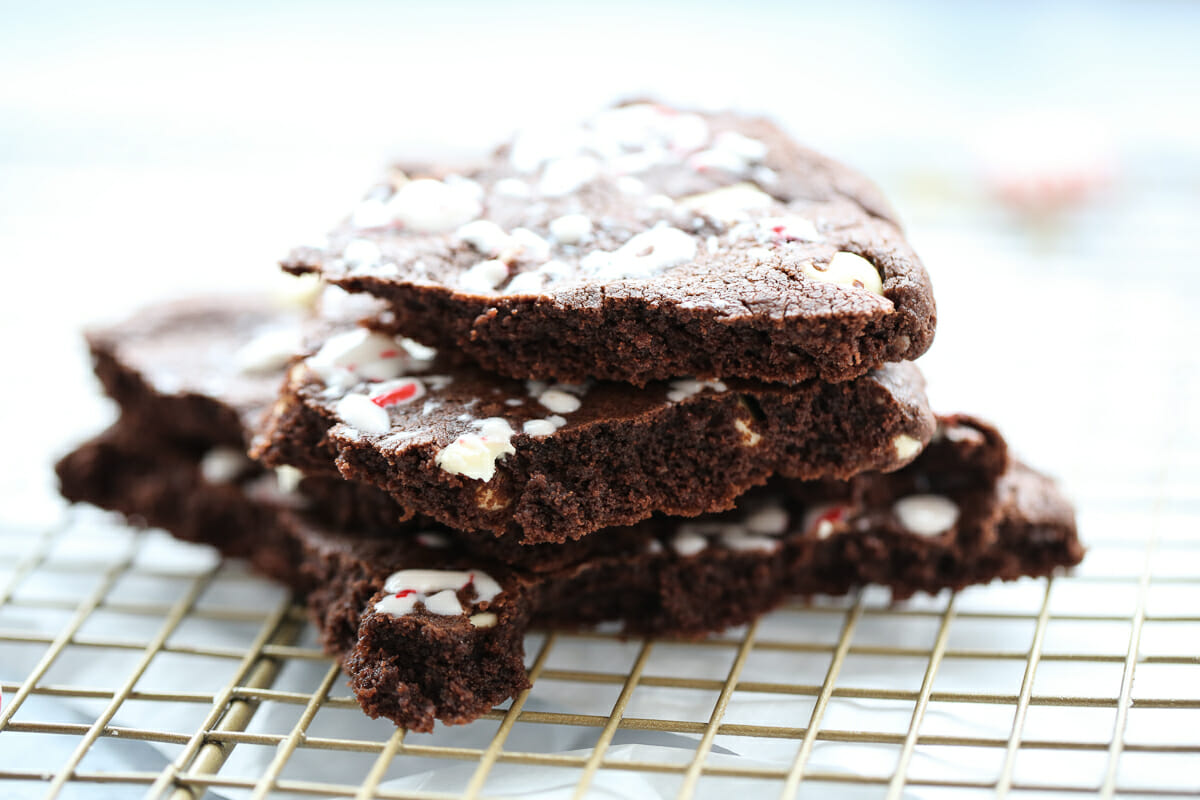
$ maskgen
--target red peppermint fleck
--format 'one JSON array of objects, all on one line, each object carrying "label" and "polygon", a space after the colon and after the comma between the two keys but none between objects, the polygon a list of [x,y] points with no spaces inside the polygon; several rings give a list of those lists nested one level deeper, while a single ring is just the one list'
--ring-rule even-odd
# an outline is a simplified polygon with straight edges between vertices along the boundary
[{"label": "red peppermint fleck", "polygon": [[843,506],[837,506],[826,511],[817,517],[814,527],[819,527],[821,523],[826,522],[833,524],[840,522],[846,517],[846,508]]},{"label": "red peppermint fleck", "polygon": [[777,225],[773,226],[772,230],[775,234],[782,235],[785,230],[785,225]]},{"label": "red peppermint fleck", "polygon": [[383,408],[410,400],[414,398],[418,391],[418,385],[414,382],[408,382],[381,394],[371,398],[372,402],[378,406]]},{"label": "red peppermint fleck", "polygon": [[411,589],[407,589],[397,592],[395,595],[396,598],[403,598],[412,595],[416,593],[416,591]]},{"label": "red peppermint fleck", "polygon": [[399,351],[395,349],[389,349],[380,352],[379,355],[380,358],[394,358],[399,356]]}]

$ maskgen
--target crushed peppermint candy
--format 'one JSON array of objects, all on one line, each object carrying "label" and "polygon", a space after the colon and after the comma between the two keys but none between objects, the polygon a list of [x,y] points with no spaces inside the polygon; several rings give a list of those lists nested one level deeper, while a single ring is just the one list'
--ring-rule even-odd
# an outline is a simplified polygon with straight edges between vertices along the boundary
[{"label": "crushed peppermint candy", "polygon": [[407,182],[388,200],[387,207],[394,221],[410,231],[425,233],[450,231],[478,217],[482,210],[480,202],[481,189],[475,182],[460,178],[452,180],[442,181],[427,179],[418,179]]},{"label": "crushed peppermint candy", "polygon": [[559,414],[567,414],[575,412],[581,407],[581,399],[575,395],[557,388],[550,388],[540,393],[537,398],[539,403],[552,412]]},{"label": "crushed peppermint candy", "polygon": [[718,380],[679,379],[670,382],[670,387],[667,393],[667,399],[673,402],[681,402],[705,390],[716,392],[725,392],[728,388],[725,382]]},{"label": "crushed peppermint candy", "polygon": [[[458,597],[458,592],[472,586],[475,593],[474,604],[488,603],[501,593],[501,587],[493,578],[481,571],[462,571],[413,569],[395,572],[387,578],[384,586],[385,596],[374,604],[375,611],[396,616],[403,616],[411,613],[419,601],[429,613],[444,616],[464,615],[465,611]],[[477,627],[491,627],[488,625],[477,625]]]},{"label": "crushed peppermint candy", "polygon": [[834,533],[837,528],[845,523],[849,515],[850,507],[843,504],[826,503],[814,506],[807,510],[804,517],[803,529],[806,534],[814,535],[819,539],[826,539]]},{"label": "crushed peppermint candy", "polygon": [[373,387],[369,395],[371,401],[381,408],[404,404],[420,398],[426,393],[424,385],[420,380],[413,378],[401,378],[395,380],[383,382]]},{"label": "crushed peppermint candy", "polygon": [[559,244],[572,245],[577,244],[588,238],[592,234],[593,224],[588,216],[581,214],[569,214],[556,218],[549,223],[550,234]]},{"label": "crushed peppermint candy", "polygon": [[497,460],[516,452],[510,440],[516,433],[506,419],[494,417],[474,422],[480,432],[462,434],[436,454],[435,463],[445,472],[489,482],[495,474]]},{"label": "crushed peppermint candy", "polygon": [[894,503],[893,510],[897,518],[906,530],[924,536],[938,536],[952,529],[957,522],[959,515],[958,505],[948,498],[940,495],[928,494],[917,494],[902,498]]},{"label": "crushed peppermint candy", "polygon": [[627,278],[646,278],[666,270],[689,262],[694,259],[697,251],[697,240],[688,233],[660,222],[655,227],[634,236],[618,249],[612,252],[599,250],[592,251],[581,260],[580,268],[596,280],[615,280]]},{"label": "crushed peppermint candy", "polygon": [[340,399],[335,406],[335,412],[340,419],[351,427],[364,433],[377,435],[387,433],[391,427],[390,421],[386,410],[367,395],[359,393],[349,393]]},{"label": "crushed peppermint candy", "polygon": [[482,254],[490,256],[496,256],[511,246],[511,238],[496,222],[480,219],[468,223],[458,228],[456,236]]},{"label": "crushed peppermint candy", "polygon": [[201,475],[206,482],[216,484],[231,483],[249,467],[253,464],[246,454],[240,449],[227,446],[216,446],[205,453],[200,462]]},{"label": "crushed peppermint candy", "polygon": [[274,328],[260,332],[234,354],[234,360],[240,373],[250,375],[257,375],[274,373],[282,370],[297,353],[301,352],[303,345],[301,331],[297,326],[296,327]]},{"label": "crushed peppermint candy", "polygon": [[478,292],[490,292],[502,283],[508,277],[509,271],[508,265],[503,261],[495,259],[489,259],[478,263],[462,274],[458,280],[459,286],[469,291]]},{"label": "crushed peppermint candy", "polygon": [[411,360],[424,360],[425,350],[405,340],[362,328],[358,328],[331,337],[314,356],[307,359],[306,364],[327,386],[338,388],[350,386],[363,381],[383,381],[400,377],[411,365]]}]

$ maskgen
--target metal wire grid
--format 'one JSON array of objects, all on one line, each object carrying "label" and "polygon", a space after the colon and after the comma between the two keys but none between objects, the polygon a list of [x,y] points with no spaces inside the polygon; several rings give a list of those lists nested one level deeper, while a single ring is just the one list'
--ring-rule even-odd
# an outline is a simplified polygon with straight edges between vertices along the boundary
[{"label": "metal wire grid", "polygon": [[[198,605],[197,600],[216,582],[256,580],[235,567],[213,565],[182,579],[137,561],[145,536],[117,538],[124,552],[99,562],[66,557],[57,546],[81,526],[68,522],[35,535],[17,528],[0,534],[7,551],[20,553],[0,590],[0,611],[19,614],[45,610],[69,615],[55,634],[0,627],[0,643],[43,648],[36,665],[17,681],[3,681],[0,741],[18,734],[55,737],[72,745],[67,761],[50,770],[3,767],[0,777],[10,787],[44,784],[47,798],[98,785],[179,800],[235,789],[255,798],[274,796],[429,798],[486,796],[497,764],[560,768],[572,777],[575,797],[585,796],[598,778],[616,771],[672,776],[680,798],[724,779],[742,779],[752,796],[836,795],[855,789],[890,798],[950,791],[956,796],[1021,794],[1029,791],[1189,797],[1200,791],[1200,777],[1178,786],[1128,779],[1122,765],[1131,757],[1147,757],[1200,776],[1200,725],[1172,743],[1126,741],[1130,712],[1151,709],[1177,716],[1184,729],[1200,708],[1200,697],[1134,697],[1136,670],[1159,665],[1200,674],[1200,609],[1181,614],[1151,613],[1147,600],[1153,588],[1200,590],[1200,572],[1158,575],[1162,500],[1158,500],[1147,536],[1131,528],[1129,536],[1093,541],[1093,559],[1112,564],[1140,551],[1137,569],[1043,580],[1036,608],[1001,610],[964,608],[961,596],[891,609],[868,591],[835,603],[789,607],[735,634],[687,644],[653,641],[626,643],[606,632],[544,635],[531,654],[532,693],[549,684],[565,684],[582,694],[604,686],[618,691],[607,715],[526,709],[528,691],[488,716],[494,729],[484,746],[446,746],[400,730],[370,738],[336,738],[309,734],[314,718],[325,709],[357,709],[352,697],[332,694],[341,683],[337,667],[312,645],[298,644],[306,627],[302,611],[285,598],[268,608]],[[220,691],[168,692],[138,688],[149,667],[165,656],[217,660],[234,667]],[[102,686],[53,683],[45,677],[68,648],[136,655],[127,673]],[[471,768],[462,790],[452,794],[381,786],[394,766],[414,757],[461,763]],[[924,731],[930,704],[964,704],[961,708],[1001,707],[1008,715],[1007,735],[956,735]],[[826,723],[831,703],[848,700],[912,704],[908,724],[903,731],[844,729]],[[170,752],[170,762],[160,770],[112,772],[86,768],[89,751],[104,740],[141,741]],[[1106,736],[1029,737],[1025,730],[1032,710],[1112,709]],[[1024,664],[1017,692],[938,689],[938,673],[954,663]],[[965,748],[1002,752],[993,778],[969,779],[910,771],[917,749],[940,749],[952,760]],[[811,712],[791,725],[764,725],[727,720],[730,700],[742,692],[774,698],[812,698]],[[611,759],[609,748],[618,732],[666,732],[695,739],[692,751],[679,761]],[[1128,625],[1124,653],[1045,649],[1050,626],[1075,623]],[[716,693],[707,719],[637,716],[630,701],[645,688]],[[855,685],[845,677],[848,660],[866,657],[923,662],[923,676],[915,689]],[[1076,668],[1081,677],[1106,665],[1120,666],[1120,684],[1113,693],[1057,693],[1038,690],[1038,670],[1056,662]],[[1103,760],[1102,775],[1067,774],[1048,784],[1021,779],[1020,758],[1037,750],[1053,754],[1090,753]],[[594,729],[597,737],[586,753],[567,753],[505,747],[519,725]],[[190,732],[116,725],[122,706],[137,703],[188,704],[205,713]],[[1051,599],[1064,584],[1137,594],[1132,614],[1058,612]],[[743,677],[750,656],[767,652],[782,658],[829,657],[822,681],[808,683]],[[815,764],[814,751],[828,742],[863,748],[885,746],[896,751],[892,770],[875,775]],[[364,753],[371,763],[350,781],[333,783],[287,777],[289,764],[324,753]],[[650,668],[655,652],[664,648],[731,652],[727,673],[696,676],[663,674]],[[174,644],[176,632],[191,619],[255,626],[253,639],[245,649]],[[1025,649],[951,646],[956,625],[1032,623],[1032,637]],[[554,668],[552,655],[583,643],[636,649],[629,669]],[[794,745],[794,753],[786,765],[725,764],[711,758],[716,741]],[[23,718],[22,707],[35,695],[91,704],[102,709],[90,723],[54,722]],[[114,585],[132,575],[178,581],[174,603],[150,604],[112,598]],[[146,639],[87,635],[87,621],[101,612],[137,616],[158,627]],[[23,597],[22,586],[40,573],[65,583],[82,576],[97,578],[93,589],[78,598]],[[935,626],[931,647],[879,641],[869,630],[907,622]],[[296,708],[300,714],[287,732],[249,732],[250,722],[266,703]],[[1176,653],[1148,654],[1141,640],[1147,624],[1178,626],[1186,643]],[[274,688],[283,668],[298,661],[325,666],[309,692]],[[255,774],[231,774],[225,767],[236,747],[273,747],[268,766]],[[807,618],[838,617],[837,637],[821,642],[805,636]],[[1169,538],[1172,562],[1200,556],[1200,543],[1178,535]]]}]

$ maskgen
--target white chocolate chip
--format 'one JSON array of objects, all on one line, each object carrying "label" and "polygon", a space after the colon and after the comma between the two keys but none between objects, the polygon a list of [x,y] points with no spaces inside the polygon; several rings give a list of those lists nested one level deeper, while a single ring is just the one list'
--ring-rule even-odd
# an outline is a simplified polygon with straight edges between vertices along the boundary
[{"label": "white chocolate chip", "polygon": [[796,215],[786,215],[788,216],[769,217],[758,220],[757,224],[764,235],[789,241],[821,241],[823,237],[812,220]]},{"label": "white chocolate chip", "polygon": [[510,441],[515,432],[504,418],[490,418],[476,423],[480,430],[479,434],[462,434],[436,454],[435,463],[444,471],[474,479],[489,481],[495,474],[497,460],[516,451]]},{"label": "white chocolate chip", "polygon": [[878,295],[883,295],[883,286],[879,271],[870,261],[858,255],[839,250],[823,270],[811,263],[802,264],[801,270],[808,277],[817,281],[861,288]]},{"label": "white chocolate chip", "polygon": [[302,337],[298,328],[275,328],[261,333],[237,350],[234,356],[235,363],[242,374],[256,375],[273,373],[282,370],[303,347]]},{"label": "white chocolate chip", "polygon": [[468,223],[458,228],[455,235],[481,253],[490,256],[495,256],[511,245],[511,240],[508,234],[497,224],[488,220],[479,219]]},{"label": "white chocolate chip", "polygon": [[502,260],[490,259],[478,263],[459,276],[458,285],[467,291],[484,293],[492,291],[508,277],[508,267]]},{"label": "white chocolate chip", "polygon": [[762,161],[768,153],[767,145],[761,141],[733,131],[723,131],[714,138],[714,148],[727,151],[735,154],[744,161],[753,163]]},{"label": "white chocolate chip", "polygon": [[929,494],[917,494],[900,499],[893,506],[893,511],[906,530],[924,536],[937,536],[951,529],[958,521],[959,511],[957,504],[944,496]]},{"label": "white chocolate chip", "polygon": [[[551,246],[546,240],[534,232],[526,228],[515,228],[510,236],[512,242],[520,251],[513,255],[524,260],[540,263],[548,260],[551,250]],[[509,258],[508,260],[515,260],[515,258]]]},{"label": "white chocolate chip", "polygon": [[683,198],[678,202],[681,207],[704,215],[726,225],[749,219],[749,212],[769,208],[775,202],[773,198],[750,183],[743,182]]},{"label": "white chocolate chip", "polygon": [[551,421],[544,419],[535,419],[526,421],[523,425],[523,432],[528,435],[537,437],[551,435],[557,430],[557,426]]},{"label": "white chocolate chip", "polygon": [[701,552],[708,547],[708,541],[706,537],[692,531],[684,529],[682,525],[680,532],[675,535],[671,542],[672,549],[679,555],[685,557],[693,556]]},{"label": "white chocolate chip", "polygon": [[762,438],[761,434],[754,430],[749,423],[740,418],[735,420],[734,425],[741,435],[742,443],[748,447],[755,447],[761,442]]},{"label": "white chocolate chip", "polygon": [[599,173],[599,164],[596,159],[589,156],[571,156],[553,160],[545,165],[538,187],[539,192],[544,196],[557,197],[573,193],[596,178]]},{"label": "white chocolate chip", "polygon": [[754,552],[773,553],[781,547],[779,540],[768,536],[753,534],[747,532],[735,526],[731,527],[721,533],[720,540],[721,544],[727,549],[739,552]]},{"label": "white chocolate chip", "polygon": [[441,181],[429,179],[420,179],[406,182],[388,202],[388,209],[394,220],[410,230],[418,232],[440,232],[452,230],[478,217],[481,211],[478,193],[479,187],[472,181],[460,178],[456,181]]},{"label": "white chocolate chip", "polygon": [[634,236],[616,251],[610,252],[597,250],[590,253],[581,260],[580,267],[596,279],[602,281],[626,278],[644,278],[690,261],[695,257],[697,250],[696,238],[676,228],[660,223],[654,228]]},{"label": "white chocolate chip", "polygon": [[414,593],[401,596],[394,594],[390,594],[376,602],[374,607],[377,612],[389,614],[393,616],[404,616],[412,612],[418,600],[418,595]]},{"label": "white chocolate chip", "polygon": [[428,594],[447,589],[458,589],[470,584],[474,585],[477,602],[488,602],[500,593],[501,588],[497,582],[488,575],[480,571],[424,570],[420,569],[400,570],[390,575],[385,582],[384,592],[394,593],[410,590],[423,594]]},{"label": "white chocolate chip", "polygon": [[502,292],[507,295],[539,294],[545,284],[545,274],[537,270],[516,274]]},{"label": "white chocolate chip", "polygon": [[593,228],[591,220],[584,214],[568,214],[552,220],[549,225],[550,234],[560,243],[570,245],[578,244],[589,237]]},{"label": "white chocolate chip", "polygon": [[893,445],[897,458],[904,461],[908,461],[916,457],[922,450],[922,445],[920,441],[906,434],[899,434],[893,440]]},{"label": "white chocolate chip", "polygon": [[382,258],[382,251],[375,243],[365,239],[355,239],[346,244],[342,252],[342,259],[348,267],[369,267],[378,264]]},{"label": "white chocolate chip", "polygon": [[548,389],[538,396],[539,403],[556,414],[568,414],[577,411],[581,405],[580,398],[559,389]]},{"label": "white chocolate chip", "polygon": [[401,376],[408,366],[408,357],[414,353],[407,343],[382,333],[370,331],[364,328],[357,328],[331,337],[317,353],[305,361],[309,368],[329,386],[348,386],[362,380],[375,381],[389,380]]},{"label": "white chocolate chip", "polygon": [[387,412],[364,394],[350,393],[337,402],[335,412],[338,417],[353,428],[368,434],[380,434],[387,433],[391,426]]},{"label": "white chocolate chip", "polygon": [[453,616],[465,613],[454,589],[446,589],[424,599],[425,608],[429,613],[445,616]]},{"label": "white chocolate chip", "polygon": [[449,547],[451,543],[450,539],[444,534],[434,531],[422,531],[417,534],[415,538],[421,546],[432,549],[444,549]]},{"label": "white chocolate chip", "polygon": [[285,494],[293,494],[299,487],[300,483],[303,478],[303,473],[297,468],[287,465],[283,465],[275,468],[276,484],[279,490]]},{"label": "white chocolate chip", "polygon": [[217,446],[205,453],[200,463],[201,474],[206,482],[214,484],[230,483],[252,464],[243,450],[226,446]]},{"label": "white chocolate chip", "polygon": [[491,612],[482,612],[472,615],[469,619],[470,624],[477,628],[485,629],[494,627],[498,622],[498,618],[496,614]]},{"label": "white chocolate chip", "polygon": [[783,506],[778,504],[771,504],[761,507],[744,518],[743,523],[748,531],[758,534],[781,535],[787,531],[789,520],[789,514]]},{"label": "white chocolate chip", "polygon": [[681,402],[707,389],[716,392],[727,392],[727,385],[718,380],[679,379],[671,382],[667,395],[667,399],[673,402]]}]

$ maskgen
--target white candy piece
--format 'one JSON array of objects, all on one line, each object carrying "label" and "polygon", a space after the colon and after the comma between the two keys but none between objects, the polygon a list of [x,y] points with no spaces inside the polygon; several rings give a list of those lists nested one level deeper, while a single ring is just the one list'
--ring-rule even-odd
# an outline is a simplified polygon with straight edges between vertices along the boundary
[{"label": "white candy piece", "polygon": [[708,547],[708,541],[706,537],[688,529],[682,525],[680,530],[673,538],[671,542],[672,549],[679,555],[685,557],[693,556],[701,552]]},{"label": "white candy piece", "polygon": [[503,291],[505,295],[539,294],[545,284],[545,274],[538,270],[521,273],[513,277]]},{"label": "white candy piece", "polygon": [[581,405],[580,399],[576,396],[560,389],[547,389],[538,396],[539,403],[549,410],[557,414],[568,414],[577,411]]},{"label": "white candy piece", "polygon": [[557,430],[557,426],[548,419],[533,419],[525,422],[522,429],[525,434],[537,437],[551,435]]},{"label": "white candy piece", "polygon": [[295,492],[298,488],[300,483],[303,478],[303,473],[297,468],[287,465],[275,467],[276,484],[279,491],[285,494],[290,494]]},{"label": "white candy piece", "polygon": [[593,228],[592,221],[584,214],[568,214],[552,220],[549,224],[550,233],[555,240],[562,244],[572,245],[577,244],[590,236]]},{"label": "white candy piece", "polygon": [[917,494],[900,499],[893,506],[893,511],[906,530],[924,536],[937,536],[951,529],[956,524],[959,514],[958,506],[952,501],[944,496],[929,494]]},{"label": "white candy piece", "polygon": [[549,258],[551,250],[550,243],[534,232],[526,228],[515,228],[510,237],[512,243],[519,248],[518,257],[526,261],[543,262]]},{"label": "white candy piece", "polygon": [[773,198],[752,184],[743,182],[707,192],[686,197],[679,200],[679,205],[725,224],[730,224],[748,219],[749,212],[770,208],[775,202]]},{"label": "white candy piece", "polygon": [[447,473],[462,475],[469,478],[488,481],[495,475],[497,460],[509,454],[516,453],[510,439],[516,432],[504,418],[489,418],[475,423],[480,429],[479,434],[462,434],[436,454],[434,463]]},{"label": "white candy piece", "polygon": [[417,534],[415,538],[421,546],[432,549],[444,549],[450,546],[451,542],[449,538],[443,534],[435,531],[422,531]]},{"label": "white candy piece", "polygon": [[465,612],[457,597],[455,589],[446,589],[424,599],[424,604],[427,611],[433,614],[448,616],[460,615]]},{"label": "white candy piece", "polygon": [[344,247],[341,258],[347,266],[358,267],[369,267],[378,264],[382,258],[382,251],[375,243],[365,239],[356,239],[351,241]]},{"label": "white candy piece", "polygon": [[803,532],[813,531],[818,539],[827,539],[834,531],[838,523],[830,519],[824,517],[836,509],[845,507],[835,503],[826,503],[811,507],[805,513],[803,523]]},{"label": "white candy piece", "polygon": [[600,171],[600,166],[596,159],[589,156],[572,156],[553,160],[545,165],[537,190],[543,195],[549,197],[558,197],[573,193],[596,178]]},{"label": "white candy piece", "polygon": [[357,328],[331,337],[319,351],[306,362],[309,368],[329,386],[348,386],[363,380],[380,381],[400,377],[408,366],[406,357],[410,352],[405,343],[385,334],[361,328]]},{"label": "white candy piece", "polygon": [[340,419],[353,428],[367,434],[380,434],[387,433],[391,427],[389,418],[386,410],[375,403],[366,394],[349,393],[337,402],[335,412]]},{"label": "white candy piece", "polygon": [[374,607],[377,612],[385,613],[395,616],[403,616],[412,612],[419,598],[417,594],[408,594],[401,597],[393,593],[377,601]]},{"label": "white candy piece", "polygon": [[610,252],[597,250],[590,253],[581,260],[580,267],[596,279],[603,281],[627,278],[645,278],[690,261],[695,257],[698,247],[696,238],[676,228],[661,223],[650,230],[636,235],[616,251]]},{"label": "white candy piece", "polygon": [[883,284],[879,271],[870,261],[856,254],[842,251],[836,253],[825,268],[821,269],[810,263],[803,264],[800,269],[806,276],[814,280],[841,285],[861,288],[878,295],[883,295]]},{"label": "white candy piece", "polygon": [[922,445],[919,440],[906,434],[899,434],[893,440],[893,447],[898,458],[902,460],[910,460],[918,455],[922,449]]},{"label": "white candy piece", "polygon": [[481,612],[470,616],[469,621],[472,626],[483,629],[494,627],[498,623],[498,618],[496,614],[491,612]]},{"label": "white candy piece", "polygon": [[225,446],[217,446],[205,453],[200,463],[200,468],[202,476],[206,482],[215,484],[230,483],[252,463],[244,452],[236,448]]},{"label": "white candy piece", "polygon": [[456,181],[445,182],[431,179],[417,179],[404,184],[387,203],[388,210],[394,220],[410,230],[417,232],[441,232],[453,230],[479,216],[481,209],[478,193],[479,185],[461,178]]},{"label": "white candy piece", "polygon": [[384,397],[403,387],[412,387],[412,393],[402,399],[391,399],[387,402],[386,406],[407,404],[423,397],[426,393],[425,385],[419,380],[414,378],[401,378],[372,385],[369,397],[374,401]]},{"label": "white candy piece", "polygon": [[785,508],[781,505],[771,504],[758,509],[745,517],[743,524],[748,531],[756,534],[781,535],[787,531],[790,516]]},{"label": "white candy piece", "polygon": [[721,544],[727,549],[740,552],[756,552],[773,553],[781,547],[780,540],[767,536],[748,533],[740,528],[732,527],[722,533],[720,537]]},{"label": "white candy piece", "polygon": [[762,161],[768,153],[768,148],[766,144],[759,140],[754,139],[733,131],[725,131],[718,134],[714,140],[714,148],[736,154],[743,161],[754,163]]},{"label": "white candy piece", "polygon": [[490,256],[495,256],[511,245],[511,238],[500,226],[493,222],[480,219],[468,223],[458,228],[455,235],[481,253]]},{"label": "white candy piece", "polygon": [[508,277],[508,267],[503,261],[491,259],[480,262],[469,269],[459,277],[458,282],[459,286],[467,291],[478,292],[491,292]]},{"label": "white candy piece", "polygon": [[392,594],[409,590],[425,595],[448,589],[457,590],[473,582],[478,602],[488,602],[496,597],[501,591],[500,585],[486,573],[478,571],[429,570],[417,569],[397,571],[390,575],[385,582],[384,591]]},{"label": "white candy piece", "polygon": [[281,371],[303,347],[302,337],[298,328],[277,328],[261,332],[244,345],[233,355],[235,363],[242,374],[253,375],[267,374]]},{"label": "white candy piece", "polygon": [[706,389],[716,392],[727,392],[727,385],[719,380],[678,379],[671,382],[667,395],[667,399],[673,402],[680,402],[697,394]]},{"label": "white candy piece", "polygon": [[757,224],[764,234],[768,236],[778,236],[788,240],[821,241],[823,237],[812,220],[795,215],[772,217],[760,219]]}]

